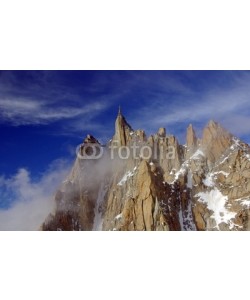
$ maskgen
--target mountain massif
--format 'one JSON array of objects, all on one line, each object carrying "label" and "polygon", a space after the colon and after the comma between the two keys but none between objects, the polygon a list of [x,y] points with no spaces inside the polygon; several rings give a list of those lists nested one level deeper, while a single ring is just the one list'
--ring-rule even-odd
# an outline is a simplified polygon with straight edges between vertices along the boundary
[{"label": "mountain massif", "polygon": [[100,230],[109,231],[185,231],[230,230],[237,231],[250,230],[250,149],[249,145],[239,140],[214,121],[210,121],[203,131],[202,138],[198,138],[192,125],[187,128],[186,145],[180,145],[176,137],[168,134],[164,128],[160,128],[157,134],[147,137],[143,130],[133,130],[119,110],[115,125],[115,134],[108,144],[103,146],[92,136],[88,135],[78,150],[76,161],[69,175],[59,188],[55,196],[55,210],[44,222],[41,226],[41,230],[80,231]]}]

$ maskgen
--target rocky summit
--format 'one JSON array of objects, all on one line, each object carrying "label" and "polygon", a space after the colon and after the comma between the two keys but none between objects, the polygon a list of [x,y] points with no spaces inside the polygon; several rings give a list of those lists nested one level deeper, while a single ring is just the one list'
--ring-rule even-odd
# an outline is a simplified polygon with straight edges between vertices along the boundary
[{"label": "rocky summit", "polygon": [[175,136],[168,134],[165,128],[160,128],[157,134],[147,137],[143,130],[133,130],[119,110],[115,125],[115,135],[104,147],[99,141],[89,134],[78,149],[77,157],[71,172],[68,177],[61,185],[56,193],[54,200],[56,204],[55,210],[44,222],[41,226],[41,230],[54,231],[91,231],[197,231],[217,230],[230,231],[242,231],[250,229],[250,146],[231,134],[216,122],[210,121],[205,128],[201,139],[198,138],[192,125],[187,128],[186,144],[181,146]]}]

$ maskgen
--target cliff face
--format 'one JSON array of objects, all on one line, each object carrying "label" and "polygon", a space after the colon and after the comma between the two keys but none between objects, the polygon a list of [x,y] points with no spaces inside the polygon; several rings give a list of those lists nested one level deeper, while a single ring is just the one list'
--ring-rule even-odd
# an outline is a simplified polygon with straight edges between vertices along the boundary
[{"label": "cliff face", "polygon": [[[167,134],[165,128],[160,128],[157,134],[147,138],[144,131],[132,129],[120,111],[115,124],[115,135],[106,147],[102,147],[94,137],[88,135],[79,150],[79,154],[72,169],[71,173],[59,189],[55,197],[56,205],[56,211],[48,217],[42,225],[42,230],[132,230],[163,231],[176,230],[250,230],[250,149],[248,145],[235,138],[218,124],[211,120],[204,130],[202,140],[198,139],[192,126],[188,126],[186,146],[180,145],[175,137]],[[94,151],[96,155],[102,154],[99,159],[84,159]]]}]

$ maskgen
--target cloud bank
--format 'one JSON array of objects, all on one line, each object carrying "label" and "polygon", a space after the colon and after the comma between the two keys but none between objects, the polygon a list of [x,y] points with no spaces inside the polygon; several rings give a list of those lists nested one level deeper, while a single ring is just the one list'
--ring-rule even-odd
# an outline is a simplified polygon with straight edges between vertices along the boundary
[{"label": "cloud bank", "polygon": [[63,160],[56,160],[51,164],[46,172],[37,180],[32,179],[31,174],[25,169],[19,169],[15,175],[9,178],[2,176],[0,178],[0,193],[5,194],[5,196],[10,197],[11,206],[6,209],[0,209],[0,230],[38,230],[43,221],[45,220],[49,213],[53,211],[54,207],[54,203],[53,196],[58,186],[67,175],[69,171],[71,163]]}]

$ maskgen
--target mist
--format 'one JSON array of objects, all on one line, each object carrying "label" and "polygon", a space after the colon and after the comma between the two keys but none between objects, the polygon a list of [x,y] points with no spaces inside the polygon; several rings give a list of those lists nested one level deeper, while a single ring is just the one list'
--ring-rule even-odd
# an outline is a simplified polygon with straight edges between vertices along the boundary
[{"label": "mist", "polygon": [[67,175],[70,169],[70,163],[64,160],[59,159],[51,163],[47,170],[38,180],[34,180],[28,170],[23,168],[18,170],[16,174],[8,178],[4,176],[0,176],[0,191],[4,190],[11,199],[10,207],[0,210],[0,230],[9,230],[13,231],[22,230],[39,230],[41,224],[45,220],[49,213],[53,212],[55,207],[54,196],[56,190],[60,183]]}]

